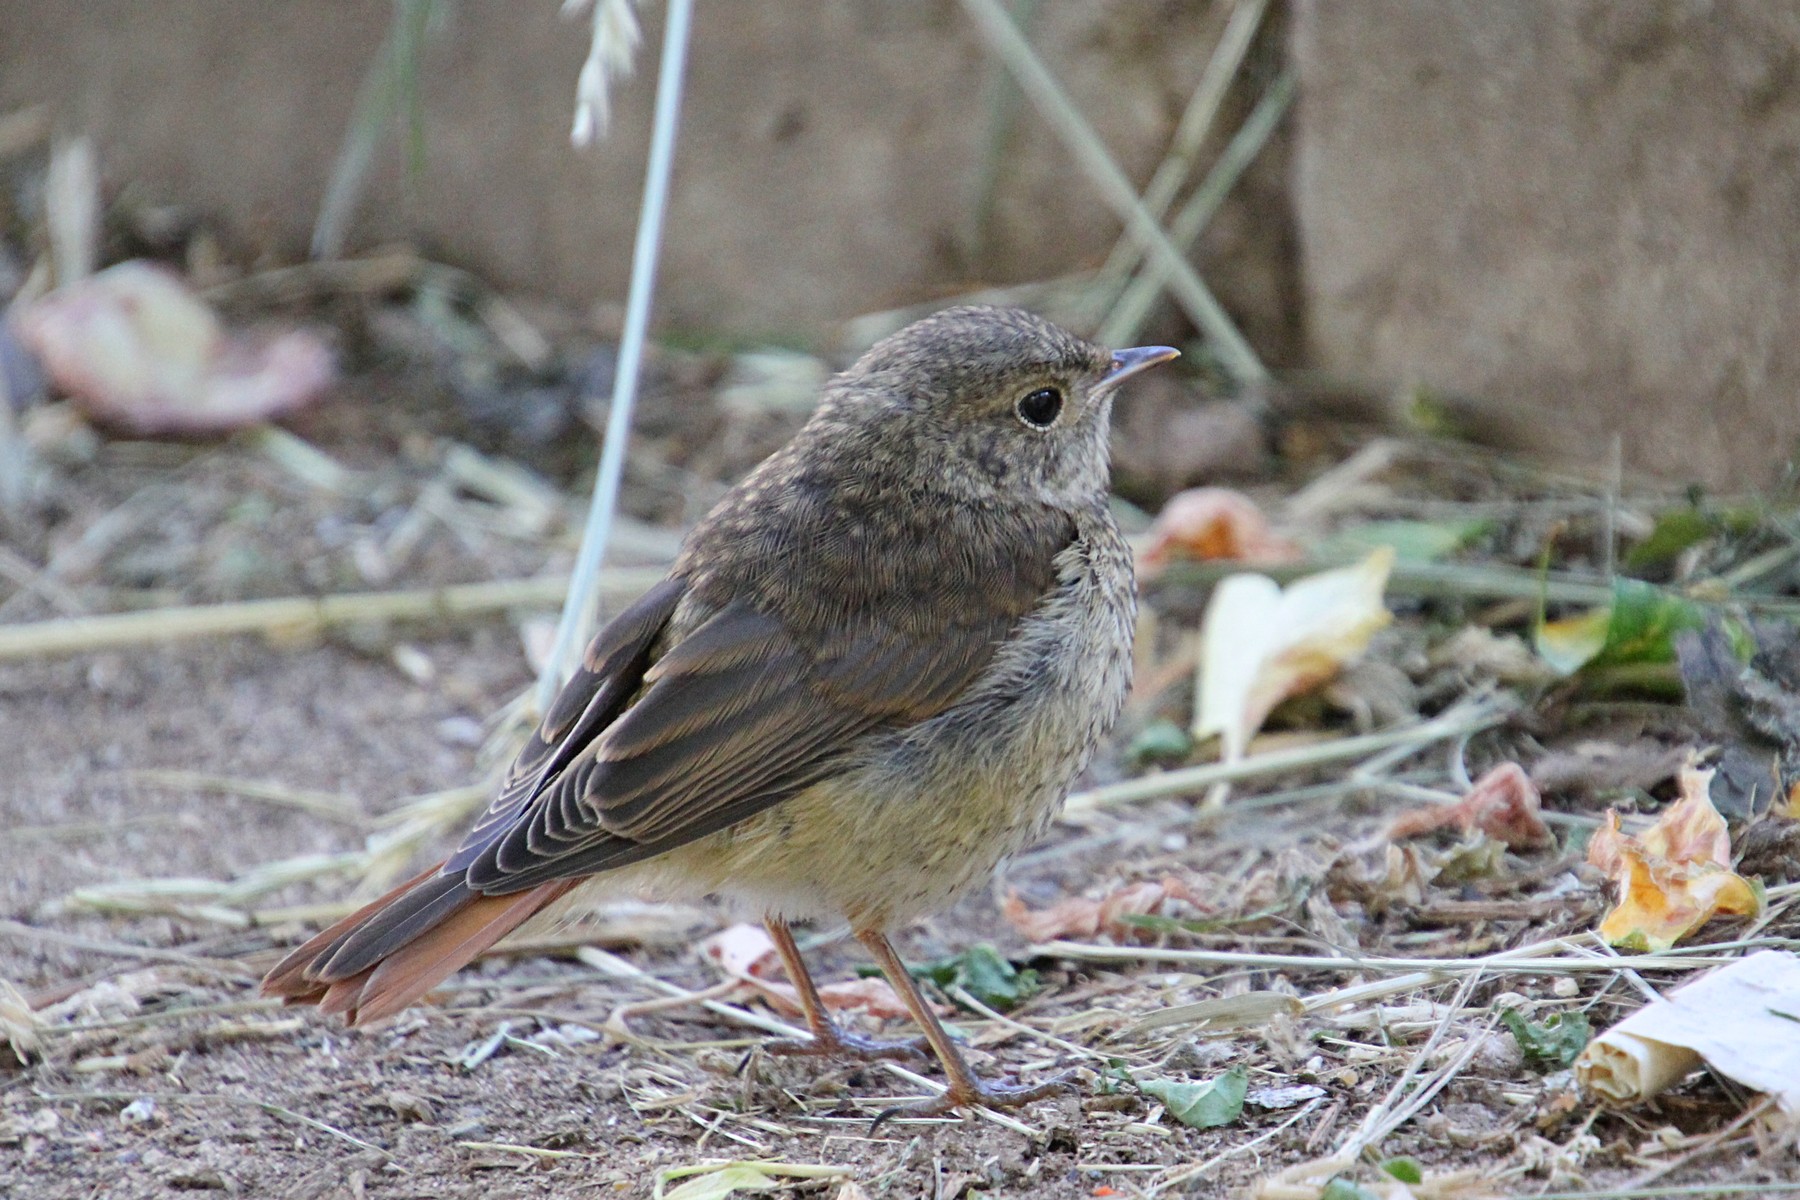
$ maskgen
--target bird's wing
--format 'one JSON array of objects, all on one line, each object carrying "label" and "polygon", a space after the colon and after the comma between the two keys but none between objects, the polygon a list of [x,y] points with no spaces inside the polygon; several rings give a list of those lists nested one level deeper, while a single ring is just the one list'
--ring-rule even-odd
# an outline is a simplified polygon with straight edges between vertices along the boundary
[{"label": "bird's wing", "polygon": [[637,862],[712,833],[790,797],[834,770],[860,733],[924,721],[952,705],[990,662],[997,647],[1055,581],[1053,561],[1073,532],[1060,521],[1027,552],[1029,560],[921,616],[913,605],[904,628],[880,620],[877,609],[836,613],[831,621],[783,619],[742,598],[727,601],[682,636],[669,637],[669,624],[686,586],[674,578],[615,620],[590,649],[584,671],[567,686],[495,802],[445,866],[482,894],[502,894]]}]

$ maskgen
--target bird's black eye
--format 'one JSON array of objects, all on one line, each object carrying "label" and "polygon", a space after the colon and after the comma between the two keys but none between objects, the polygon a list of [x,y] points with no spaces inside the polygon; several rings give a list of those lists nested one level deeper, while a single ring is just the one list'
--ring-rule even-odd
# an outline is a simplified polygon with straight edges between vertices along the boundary
[{"label": "bird's black eye", "polygon": [[1057,388],[1041,388],[1028,393],[1017,402],[1016,411],[1020,419],[1033,428],[1047,428],[1055,422],[1063,406],[1063,395]]}]

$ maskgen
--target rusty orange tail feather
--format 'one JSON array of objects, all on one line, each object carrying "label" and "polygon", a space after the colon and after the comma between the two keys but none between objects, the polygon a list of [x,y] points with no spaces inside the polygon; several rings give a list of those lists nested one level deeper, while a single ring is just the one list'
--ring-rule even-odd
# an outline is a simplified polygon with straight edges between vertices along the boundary
[{"label": "rusty orange tail feather", "polygon": [[[512,895],[484,896],[465,890],[446,890],[434,866],[306,941],[267,974],[261,991],[294,1004],[317,1004],[324,1013],[344,1013],[350,1025],[365,1025],[400,1011],[528,919],[573,888],[576,880],[555,881]],[[445,911],[423,928],[400,931],[417,910],[415,893],[432,886],[436,907]],[[333,958],[353,939],[379,948],[371,962],[367,953],[356,957],[348,969],[334,969]]]}]

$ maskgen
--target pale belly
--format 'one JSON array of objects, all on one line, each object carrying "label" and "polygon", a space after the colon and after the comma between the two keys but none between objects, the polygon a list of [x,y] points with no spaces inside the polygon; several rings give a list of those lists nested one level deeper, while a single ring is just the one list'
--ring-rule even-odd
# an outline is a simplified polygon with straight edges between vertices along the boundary
[{"label": "pale belly", "polygon": [[1109,528],[1101,532],[1100,563],[1089,538],[1069,548],[1056,594],[1022,624],[966,699],[928,722],[874,740],[837,775],[742,823],[643,864],[643,876],[657,891],[718,892],[762,913],[788,918],[847,918],[855,928],[887,928],[946,906],[989,875],[998,861],[1041,837],[1120,709],[1130,682],[1134,601],[1126,549]]}]

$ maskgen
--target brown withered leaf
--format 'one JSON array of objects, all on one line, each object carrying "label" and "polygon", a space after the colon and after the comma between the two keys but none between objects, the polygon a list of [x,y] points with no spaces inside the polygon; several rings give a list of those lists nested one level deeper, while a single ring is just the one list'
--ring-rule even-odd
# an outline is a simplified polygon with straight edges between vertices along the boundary
[{"label": "brown withered leaf", "polygon": [[1388,837],[1398,840],[1445,828],[1454,828],[1465,834],[1478,830],[1516,850],[1549,844],[1551,836],[1540,814],[1541,802],[1537,787],[1518,764],[1509,762],[1494,767],[1475,782],[1466,797],[1454,804],[1418,808],[1402,815],[1389,826]]},{"label": "brown withered leaf", "polygon": [[1211,906],[1184,881],[1172,875],[1157,881],[1145,881],[1123,884],[1100,898],[1070,897],[1041,910],[1029,909],[1015,891],[1009,891],[1002,905],[1003,915],[1016,930],[1035,943],[1071,937],[1090,938],[1103,933],[1122,942],[1144,932],[1122,920],[1127,916],[1172,915],[1171,904],[1185,904],[1199,911],[1210,911]]}]

